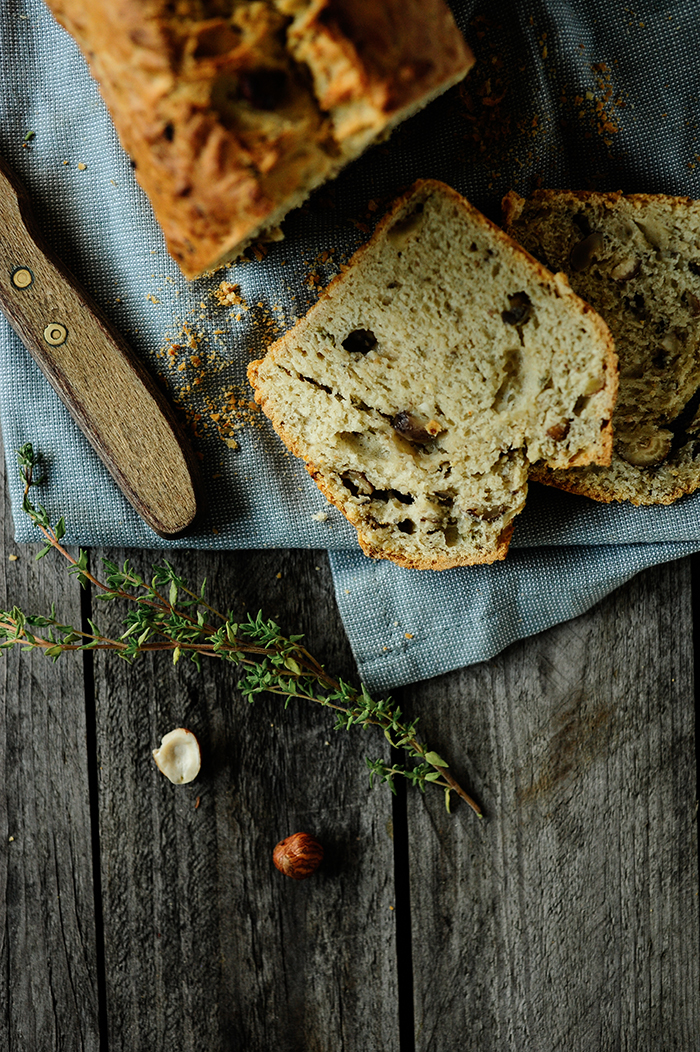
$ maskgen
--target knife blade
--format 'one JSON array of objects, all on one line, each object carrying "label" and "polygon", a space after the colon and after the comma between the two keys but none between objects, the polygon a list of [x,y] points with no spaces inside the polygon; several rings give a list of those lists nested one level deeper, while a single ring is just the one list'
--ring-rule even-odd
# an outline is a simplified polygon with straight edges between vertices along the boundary
[{"label": "knife blade", "polygon": [[37,227],[27,193],[5,162],[0,159],[0,308],[131,505],[154,531],[165,538],[177,537],[190,528],[200,510],[202,488],[197,460],[181,425],[167,399],[149,373],[66,266],[47,247]]}]

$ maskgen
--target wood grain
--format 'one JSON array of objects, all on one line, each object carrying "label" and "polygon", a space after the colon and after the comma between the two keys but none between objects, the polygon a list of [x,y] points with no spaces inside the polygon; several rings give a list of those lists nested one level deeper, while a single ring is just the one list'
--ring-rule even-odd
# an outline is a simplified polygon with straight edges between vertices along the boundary
[{"label": "wood grain", "polygon": [[488,822],[477,827],[466,810],[450,821],[433,801],[409,799],[410,852],[417,1051],[462,1052],[467,1032],[474,1048],[580,1052],[636,1049],[693,1052],[700,1048],[699,937],[692,627],[689,562],[661,567],[642,574],[587,615],[513,647],[498,658],[410,692],[411,710],[422,713],[425,729],[446,742],[487,810]]},{"label": "wood grain", "polygon": [[[198,465],[177,418],[153,380],[70,273],[47,250],[35,228],[27,197],[0,161],[0,307],[135,510],[159,535],[178,536],[192,524],[202,500]],[[16,285],[13,276],[19,271],[25,278]]]},{"label": "wood grain", "polygon": [[[82,660],[63,657],[55,666],[40,653],[22,654],[13,650],[0,652],[0,901],[3,907],[0,938],[0,1049],[75,1052],[96,1052],[100,1048],[96,938],[89,789],[89,759]],[[0,602],[3,608],[17,604],[26,612],[45,613],[52,598],[61,617],[80,624],[80,602],[74,583],[68,583],[62,559],[34,562],[35,548],[17,547],[12,539],[12,519],[6,510],[0,555]]]},{"label": "wood grain", "polygon": [[[162,656],[128,665],[102,654],[91,671],[79,658],[3,653],[0,683],[0,891],[4,908],[0,939],[0,1049],[120,1052],[270,1052],[461,1052],[465,1049],[550,1052],[700,1052],[698,878],[690,564],[685,561],[642,574],[583,617],[512,647],[494,660],[400,692],[406,713],[421,716],[425,738],[452,761],[453,773],[483,802],[488,818],[482,823],[462,804],[448,817],[440,793],[406,794],[408,848],[403,855],[401,811],[385,789],[369,791],[362,757],[383,752],[384,740],[333,730],[325,710],[292,705],[285,714],[274,697],[248,706],[236,691],[236,670],[212,662],[201,671]],[[354,677],[353,662],[337,615],[325,554],[312,552],[182,553],[168,556],[193,583],[207,576],[214,604],[242,613],[262,607],[288,630],[306,628],[311,649],[342,676]],[[66,620],[80,619],[79,595],[57,558],[33,562],[33,549],[14,546],[7,515],[0,575],[5,602],[44,611],[53,599]],[[174,787],[156,770],[150,755],[163,733],[180,724],[192,727],[203,745],[203,772],[193,785]],[[277,840],[299,829],[316,834],[327,850],[322,868],[306,882],[289,881],[274,869],[271,852]],[[105,631],[120,624],[118,608],[94,602],[92,614]],[[407,994],[414,999],[415,1032],[398,1015]],[[153,553],[109,552],[147,568]],[[407,872],[410,910],[401,885]]]},{"label": "wood grain", "polygon": [[[270,697],[248,706],[236,690],[237,669],[217,662],[205,663],[202,673],[183,661],[174,667],[168,657],[130,665],[99,658],[96,669],[101,831],[110,1050],[245,1050],[249,1052],[361,1052],[398,1049],[398,1027],[391,796],[387,789],[369,790],[364,755],[387,755],[382,732],[366,741],[366,732],[335,732],[329,711],[295,702],[284,713],[281,699]],[[335,607],[325,554],[266,552],[222,555],[176,552],[168,558],[194,584],[208,577],[214,603],[241,616],[261,607],[288,631],[306,630],[311,650],[342,676],[353,676],[352,662]],[[156,769],[150,756],[164,732],[186,725],[199,737],[203,752],[202,774],[192,785],[173,787]],[[297,830],[310,832],[325,846],[325,859],[317,874],[302,883],[285,878],[272,865],[275,843]],[[101,625],[115,611],[96,609]]]}]

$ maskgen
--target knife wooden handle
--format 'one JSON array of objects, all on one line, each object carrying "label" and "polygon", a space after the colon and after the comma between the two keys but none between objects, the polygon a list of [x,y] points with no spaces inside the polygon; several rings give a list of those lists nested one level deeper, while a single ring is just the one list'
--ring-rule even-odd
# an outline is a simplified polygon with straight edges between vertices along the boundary
[{"label": "knife wooden handle", "polygon": [[177,537],[191,525],[198,510],[201,489],[197,462],[173,410],[153,379],[68,270],[46,249],[36,229],[27,195],[0,159],[0,304],[7,318],[135,510],[161,537]]}]

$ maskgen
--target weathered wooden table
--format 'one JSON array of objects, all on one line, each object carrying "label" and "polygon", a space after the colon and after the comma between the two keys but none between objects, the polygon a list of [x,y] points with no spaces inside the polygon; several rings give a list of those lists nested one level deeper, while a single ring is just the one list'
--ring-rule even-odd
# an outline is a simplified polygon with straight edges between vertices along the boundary
[{"label": "weathered wooden table", "polygon": [[[694,625],[698,620],[698,566],[690,560],[649,570],[584,616],[507,650],[492,661],[398,692],[403,709],[420,717],[426,735],[486,808],[485,822],[460,803],[448,817],[441,793],[369,791],[363,757],[385,746],[362,731],[336,732],[327,711],[292,704],[285,713],[273,696],[250,707],[236,690],[236,668],[213,663],[202,669],[158,655],[130,666],[111,656],[65,655],[55,664],[37,653],[1,655],[3,702],[0,712],[0,891],[5,913],[0,937],[1,1051],[390,1052],[700,1050],[699,918],[694,696]],[[171,559],[193,582],[207,576],[212,596],[228,609],[263,610],[290,631],[306,631],[311,650],[343,676],[354,676],[352,658],[336,611],[326,557],[322,552],[181,553]],[[40,612],[54,600],[65,621],[91,616],[91,597],[70,580],[55,553],[36,563],[33,550],[15,546],[7,510],[0,573],[2,603]],[[203,745],[203,772],[191,786],[174,787],[156,770],[150,754],[164,732],[183,723],[195,730]],[[323,867],[306,882],[289,881],[272,867],[272,847],[299,828],[315,834],[327,848]],[[104,627],[119,622],[118,610],[102,605],[97,616]],[[147,570],[150,553],[115,553]]]}]

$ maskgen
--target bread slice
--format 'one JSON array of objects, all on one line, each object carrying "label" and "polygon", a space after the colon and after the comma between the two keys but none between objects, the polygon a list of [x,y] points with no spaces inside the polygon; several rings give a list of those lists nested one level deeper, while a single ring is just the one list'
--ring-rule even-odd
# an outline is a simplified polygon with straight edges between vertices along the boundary
[{"label": "bread slice", "polygon": [[248,373],[257,400],[288,448],[303,460],[322,492],[357,527],[360,546],[370,556],[389,559],[405,567],[440,569],[504,559],[517,515],[525,504],[529,464],[543,459],[557,467],[610,461],[611,419],[617,383],[614,349],[606,324],[572,292],[564,276],[553,276],[459,195],[441,182],[420,181],[392,207],[367,245],[359,251],[310,312],[270,348],[265,358],[250,365]]},{"label": "bread slice", "polygon": [[565,271],[573,288],[605,318],[614,337],[620,368],[619,396],[614,416],[614,454],[610,467],[589,467],[563,471],[537,464],[531,478],[605,502],[627,500],[637,505],[670,503],[700,487],[700,251],[700,202],[685,198],[649,195],[541,190],[526,200],[511,192],[503,202],[506,230],[547,266]]},{"label": "bread slice", "polygon": [[47,0],[54,16],[77,40],[100,87],[122,143],[134,162],[136,177],[150,199],[171,253],[189,279],[233,259],[252,241],[279,224],[308,194],[395,126],[465,76],[474,59],[443,0],[201,0]]}]

